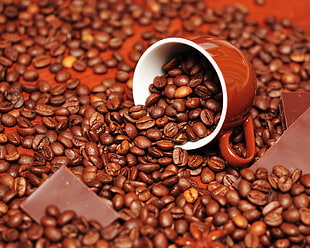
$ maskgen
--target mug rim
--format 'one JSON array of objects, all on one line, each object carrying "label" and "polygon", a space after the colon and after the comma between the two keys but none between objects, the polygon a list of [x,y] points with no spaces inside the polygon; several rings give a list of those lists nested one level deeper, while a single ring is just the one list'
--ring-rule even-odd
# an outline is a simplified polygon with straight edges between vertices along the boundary
[{"label": "mug rim", "polygon": [[[212,57],[205,49],[195,42],[191,40],[186,38],[176,37],[168,37],[170,38],[165,38],[158,41],[153,44],[144,51],[139,60],[134,71],[133,80],[133,99],[136,105],[139,104],[144,104],[146,103],[136,102],[137,96],[140,100],[141,96],[141,91],[139,87],[140,75],[144,73],[145,60],[151,56],[159,49],[166,45],[182,45],[187,46],[196,50],[201,54],[207,59],[214,69],[218,77],[220,82],[223,95],[222,100],[222,107],[220,119],[217,124],[215,129],[208,135],[196,141],[186,141],[186,143],[179,145],[176,144],[176,147],[180,147],[186,150],[191,150],[196,149],[202,147],[207,144],[214,140],[218,135],[222,128],[226,117],[228,101],[227,90],[225,80],[223,75],[217,63]],[[144,101],[149,94],[144,97]],[[149,85],[153,82],[148,82]],[[205,38],[208,40],[208,36]],[[210,47],[212,44],[210,42]],[[219,39],[221,38],[215,37]],[[159,65],[160,67],[163,65]],[[156,75],[154,76],[160,76]]]}]

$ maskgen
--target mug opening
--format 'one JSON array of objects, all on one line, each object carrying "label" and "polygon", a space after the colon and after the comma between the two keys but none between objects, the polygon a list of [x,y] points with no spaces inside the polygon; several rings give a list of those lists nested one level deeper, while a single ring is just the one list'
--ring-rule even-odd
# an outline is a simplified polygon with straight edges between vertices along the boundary
[{"label": "mug opening", "polygon": [[221,116],[214,130],[208,135],[196,141],[188,141],[183,145],[175,145],[184,148],[182,149],[190,150],[199,148],[213,141],[219,133],[223,126],[227,110],[227,91],[225,81],[222,72],[217,64],[210,54],[197,44],[187,39],[175,37],[177,38],[166,38],[159,41],[150,46],[141,56],[136,66],[133,78],[133,96],[135,105],[144,105],[146,98],[150,95],[149,86],[153,81],[153,79],[157,76],[163,75],[162,65],[163,65],[177,54],[181,52],[183,53],[192,50],[198,51],[211,65],[215,71],[220,82],[221,88],[223,94]]}]

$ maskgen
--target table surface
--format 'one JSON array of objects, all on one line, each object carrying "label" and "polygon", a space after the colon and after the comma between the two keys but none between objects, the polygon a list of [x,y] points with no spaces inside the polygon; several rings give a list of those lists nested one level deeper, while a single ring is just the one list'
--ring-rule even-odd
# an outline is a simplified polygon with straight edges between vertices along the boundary
[{"label": "table surface", "polygon": [[[279,20],[285,17],[290,19],[295,26],[300,26],[304,28],[306,32],[310,31],[309,0],[286,1],[280,0],[265,0],[265,5],[259,5],[255,3],[255,0],[240,0],[236,1],[226,0],[208,0],[206,5],[212,8],[222,8],[226,6],[237,5],[247,9],[249,13],[247,18],[257,20],[262,24],[266,18],[272,15],[276,17]],[[82,83],[87,83],[91,87],[100,83],[103,77],[114,77],[116,71],[113,69],[109,70],[105,75],[94,75],[90,69],[89,69],[82,73],[77,73],[71,69],[72,77],[78,77]],[[126,57],[135,41],[141,40],[140,35],[145,28],[143,27],[139,27],[139,32],[126,40],[120,51]],[[41,77],[53,84],[54,82],[54,75],[50,74],[48,71],[43,69],[40,73]],[[108,51],[101,54],[103,59],[107,59],[111,57],[111,53]],[[140,4],[147,1],[138,0],[134,1]],[[178,21],[172,29],[176,29],[179,24]]]},{"label": "table surface", "polygon": [[265,4],[261,6],[255,3],[255,0],[240,0],[236,1],[222,0],[209,0],[207,4],[211,7],[222,7],[227,5],[231,5],[236,3],[244,5],[249,11],[249,17],[260,21],[261,23],[268,16],[273,15],[280,19],[286,17],[292,20],[294,25],[302,26],[306,31],[310,32],[310,22],[309,9],[310,3],[308,0],[286,1],[288,0],[265,0]]},{"label": "table surface", "polygon": [[[266,17],[273,15],[279,20],[285,17],[291,19],[292,23],[296,26],[302,26],[308,33],[310,29],[309,0],[284,1],[282,0],[262,0],[266,2],[262,5],[258,5],[254,0],[240,0],[236,1],[226,0],[207,0],[207,6],[214,8],[220,8],[233,5],[241,6],[246,9],[247,9],[249,13],[247,18],[257,20],[261,23],[263,23]],[[101,80],[103,76],[94,75],[90,69],[83,73],[77,73],[72,70],[72,76],[76,76],[81,79],[81,83],[82,82],[87,79],[87,83],[90,87],[97,84]],[[121,53],[126,55],[131,48],[133,43],[139,39],[139,35],[135,35],[126,40],[126,44],[122,46]],[[54,75],[50,74],[47,70],[41,70],[40,76],[53,83],[53,79]],[[115,70],[109,70],[107,74],[104,75],[104,77],[114,77]],[[112,55],[108,52],[101,54],[104,60],[108,58]],[[138,0],[134,1],[141,4],[147,1]],[[143,30],[143,26],[138,28]],[[175,30],[178,27],[174,27]]]}]

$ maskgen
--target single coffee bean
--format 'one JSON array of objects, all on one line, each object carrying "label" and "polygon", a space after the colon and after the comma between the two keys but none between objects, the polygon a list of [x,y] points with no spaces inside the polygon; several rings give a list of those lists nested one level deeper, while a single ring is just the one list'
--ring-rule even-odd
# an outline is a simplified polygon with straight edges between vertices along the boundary
[{"label": "single coffee bean", "polygon": [[140,130],[144,130],[154,127],[155,123],[155,122],[152,118],[148,116],[144,116],[144,117],[139,118],[136,123],[136,127]]},{"label": "single coffee bean", "polygon": [[65,59],[62,60],[62,64],[64,68],[72,68],[74,63],[77,59],[76,57],[72,55],[69,55],[63,58]]},{"label": "single coffee bean", "polygon": [[39,73],[37,71],[33,70],[26,70],[23,75],[24,80],[27,81],[31,82],[36,81],[39,77]]},{"label": "single coffee bean", "polygon": [[221,157],[213,156],[211,157],[207,160],[207,163],[210,169],[214,171],[222,171],[225,167],[225,162]]},{"label": "single coffee bean", "polygon": [[42,54],[40,55],[39,55],[34,58],[33,59],[33,64],[35,68],[42,68],[47,67],[50,63],[50,57],[47,55]]},{"label": "single coffee bean", "polygon": [[283,211],[281,207],[270,212],[264,216],[264,220],[267,225],[273,227],[281,225],[283,221],[282,212]]},{"label": "single coffee bean", "polygon": [[61,231],[55,227],[53,226],[48,226],[44,229],[44,233],[48,240],[52,241],[53,242],[57,242],[61,240],[62,236]]},{"label": "single coffee bean", "polygon": [[298,210],[298,209],[293,208],[291,209],[287,209],[287,210],[283,212],[283,216],[284,220],[291,223],[295,223],[299,221],[300,219],[300,214]]},{"label": "single coffee bean", "polygon": [[248,193],[247,198],[250,202],[256,205],[257,205],[261,206],[267,204],[268,200],[268,199],[266,194],[260,191],[256,190],[250,190]]},{"label": "single coffee bean", "polygon": [[55,76],[55,80],[59,83],[63,83],[70,79],[71,78],[71,74],[70,72],[65,70],[60,70],[62,71],[57,72]]},{"label": "single coffee bean", "polygon": [[194,203],[198,198],[198,191],[194,188],[190,188],[186,190],[185,190],[183,194],[184,194],[185,200],[189,203]]},{"label": "single coffee bean", "polygon": [[17,122],[16,118],[11,114],[9,113],[5,113],[1,115],[1,121],[3,125],[10,127],[15,126]]}]

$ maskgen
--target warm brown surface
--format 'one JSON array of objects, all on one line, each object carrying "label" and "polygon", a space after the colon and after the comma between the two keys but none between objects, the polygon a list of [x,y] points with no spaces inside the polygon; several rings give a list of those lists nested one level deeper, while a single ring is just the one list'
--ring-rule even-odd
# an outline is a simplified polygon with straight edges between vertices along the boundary
[{"label": "warm brown surface", "polygon": [[[308,0],[287,1],[279,0],[265,0],[265,5],[260,5],[256,4],[254,0],[240,0],[236,1],[224,0],[211,0],[207,2],[207,6],[214,8],[220,8],[231,5],[238,5],[243,7],[248,10],[249,13],[248,18],[258,20],[262,24],[265,18],[272,15],[276,17],[279,21],[284,17],[291,19],[294,25],[302,26],[308,33],[310,30],[310,25],[309,4]],[[77,74],[72,70],[73,75],[79,78],[82,83],[86,83],[90,86],[96,85],[100,82],[103,77],[114,77],[115,70],[109,70],[107,74],[103,75],[94,75],[88,67],[86,72]],[[139,30],[139,35],[135,35],[127,40],[125,44],[122,48],[121,53],[126,57],[131,49],[135,41],[141,40],[140,35],[144,29],[150,29],[146,28],[137,27]],[[40,78],[43,78],[53,84],[53,79],[54,75],[52,75],[45,70],[41,70]],[[111,54],[110,52],[106,52],[101,54],[104,60],[110,58]],[[171,27],[171,30],[177,30],[179,23],[175,22]],[[135,2],[140,3],[145,2],[138,0]]]},{"label": "warm brown surface", "polygon": [[[261,6],[255,3],[255,0],[240,0],[236,1],[224,0],[212,0],[207,2],[210,7],[220,7],[228,5],[237,4],[242,4],[248,9],[250,13],[249,17],[255,19],[262,21],[269,15],[273,15],[280,19],[284,17],[289,18],[293,21],[293,24],[304,27],[306,31],[310,31],[309,1],[305,0],[290,1],[284,0],[264,0],[265,4]],[[261,3],[262,1],[257,0]]]}]

